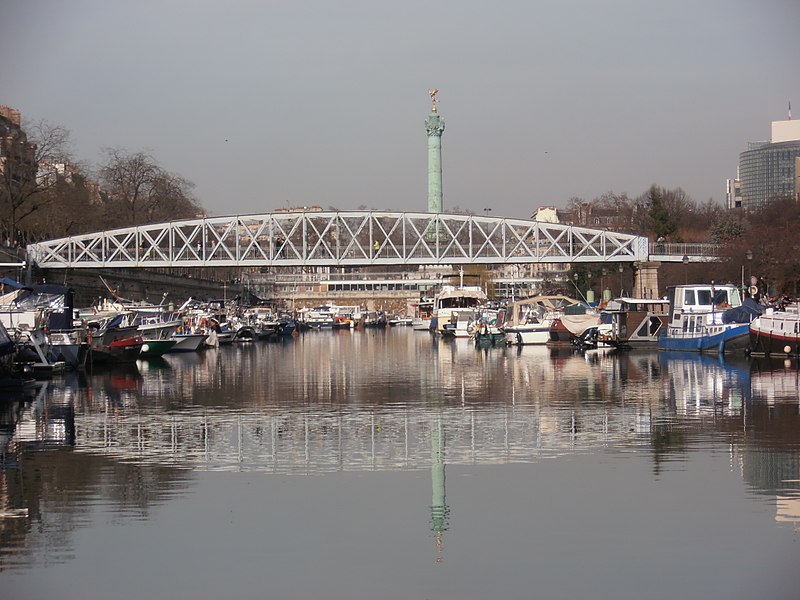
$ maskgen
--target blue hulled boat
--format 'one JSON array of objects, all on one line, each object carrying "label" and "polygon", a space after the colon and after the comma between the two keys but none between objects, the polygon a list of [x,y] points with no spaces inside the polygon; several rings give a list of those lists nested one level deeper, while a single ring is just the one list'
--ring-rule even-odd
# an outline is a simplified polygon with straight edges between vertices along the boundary
[{"label": "blue hulled boat", "polygon": [[747,350],[749,343],[749,320],[748,311],[743,309],[739,290],[733,285],[717,285],[709,284],[679,285],[668,288],[669,312],[667,329],[658,339],[659,350],[704,352],[721,354]]}]

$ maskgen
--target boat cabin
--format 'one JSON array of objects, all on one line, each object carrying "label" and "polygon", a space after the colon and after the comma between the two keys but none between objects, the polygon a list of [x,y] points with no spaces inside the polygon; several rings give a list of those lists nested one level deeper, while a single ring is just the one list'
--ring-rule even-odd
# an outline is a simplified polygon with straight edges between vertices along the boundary
[{"label": "boat cabin", "polygon": [[472,316],[479,307],[489,300],[480,286],[466,286],[460,287],[445,285],[434,298],[433,311],[431,322],[431,330],[442,332],[446,323],[458,321],[459,313],[464,313],[468,316]]},{"label": "boat cabin", "polygon": [[636,347],[657,346],[658,336],[667,328],[669,309],[669,302],[665,299],[619,298],[608,302],[602,313],[611,317],[611,326],[605,341],[612,345],[622,347]]},{"label": "boat cabin", "polygon": [[668,288],[669,314],[669,324],[670,330],[679,330],[685,333],[694,331],[709,325],[722,324],[724,313],[733,308],[739,308],[742,304],[741,297],[737,287],[730,284],[721,285],[707,284],[698,285],[679,285]]}]

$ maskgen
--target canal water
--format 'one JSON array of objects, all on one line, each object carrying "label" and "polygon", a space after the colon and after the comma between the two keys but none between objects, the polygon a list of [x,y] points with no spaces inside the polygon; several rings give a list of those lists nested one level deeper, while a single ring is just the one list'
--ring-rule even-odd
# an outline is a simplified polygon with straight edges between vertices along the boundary
[{"label": "canal water", "polygon": [[671,599],[796,599],[800,551],[800,374],[796,362],[735,360],[649,351],[576,353],[546,348],[477,348],[468,340],[445,341],[405,329],[308,333],[281,343],[251,343],[139,363],[129,368],[66,374],[20,395],[1,399],[0,597],[11,599],[269,598],[284,599]]}]

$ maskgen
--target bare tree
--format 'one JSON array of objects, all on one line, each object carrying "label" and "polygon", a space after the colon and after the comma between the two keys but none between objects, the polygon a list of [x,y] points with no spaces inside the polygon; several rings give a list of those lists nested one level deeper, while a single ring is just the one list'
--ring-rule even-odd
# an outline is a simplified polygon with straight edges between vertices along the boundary
[{"label": "bare tree", "polygon": [[25,220],[54,200],[55,196],[48,193],[67,172],[71,164],[71,147],[70,132],[64,128],[41,120],[29,126],[17,128],[10,127],[4,132],[2,152],[2,169],[0,169],[0,201],[3,223],[10,236],[29,233],[24,225]]},{"label": "bare tree", "polygon": [[43,207],[29,218],[25,223],[38,238],[55,238],[103,229],[105,225],[99,200],[98,184],[85,177],[79,169],[66,176],[58,176],[56,184],[41,194],[47,198]]},{"label": "bare tree", "polygon": [[589,204],[583,199],[579,197],[573,197],[568,200],[566,210],[569,216],[567,218],[573,225],[585,225],[587,221]]},{"label": "bare tree", "polygon": [[195,217],[202,212],[191,195],[194,184],[180,176],[162,171],[154,182],[152,193],[146,206],[147,213],[146,217],[148,222],[157,222],[180,218],[188,218]]},{"label": "bare tree", "polygon": [[190,194],[192,184],[179,176],[168,173],[158,165],[154,158],[143,152],[131,154],[121,149],[106,149],[106,161],[100,168],[100,180],[106,199],[111,224],[122,226],[140,225],[146,222],[196,216],[201,211]]},{"label": "bare tree", "polygon": [[592,204],[601,208],[609,209],[613,209],[617,211],[621,214],[625,214],[631,210],[632,202],[628,197],[627,193],[624,192],[619,194],[612,191],[608,191],[593,200]]},{"label": "bare tree", "polygon": [[140,224],[141,215],[145,209],[160,169],[153,158],[142,152],[130,154],[121,149],[105,149],[106,161],[100,168],[100,183],[113,209],[120,209],[124,214],[118,214],[119,225],[135,225]]}]

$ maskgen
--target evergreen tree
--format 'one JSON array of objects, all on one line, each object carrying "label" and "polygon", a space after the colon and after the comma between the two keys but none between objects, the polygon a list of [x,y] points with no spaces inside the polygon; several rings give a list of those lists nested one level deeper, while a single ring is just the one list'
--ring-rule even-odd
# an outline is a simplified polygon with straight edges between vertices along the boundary
[{"label": "evergreen tree", "polygon": [[656,239],[662,238],[667,239],[672,237],[675,242],[674,235],[678,228],[678,221],[677,216],[671,213],[665,201],[663,190],[654,184],[647,193],[649,206],[648,211],[651,223],[651,227]]}]

